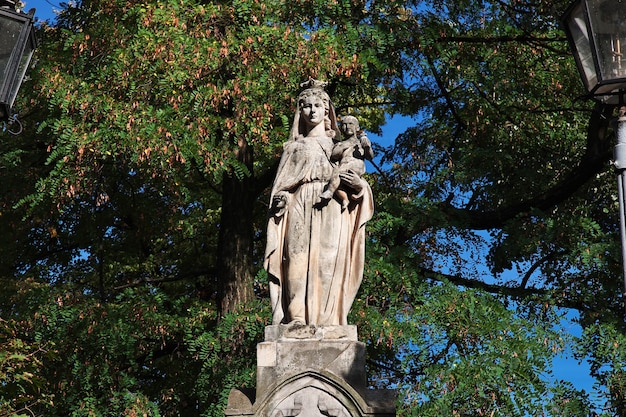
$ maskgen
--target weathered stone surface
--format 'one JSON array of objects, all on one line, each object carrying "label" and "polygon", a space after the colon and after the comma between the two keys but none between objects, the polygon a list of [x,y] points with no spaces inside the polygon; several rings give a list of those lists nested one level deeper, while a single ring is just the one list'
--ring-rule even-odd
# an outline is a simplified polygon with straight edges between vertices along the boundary
[{"label": "weathered stone surface", "polygon": [[271,192],[264,266],[268,273],[274,324],[310,324],[320,326],[347,325],[347,316],[362,281],[365,256],[365,224],[373,215],[373,200],[371,188],[362,177],[364,170],[364,158],[371,157],[371,145],[366,136],[361,134],[355,118],[348,119],[343,130],[347,140],[342,142],[334,110],[330,98],[323,88],[323,83],[310,80],[297,99],[298,106],[289,137],[285,143],[281,159]]},{"label": "weathered stone surface", "polygon": [[248,389],[244,388],[242,389],[232,389],[229,395],[228,401],[228,405],[230,412],[234,415],[247,415],[243,414],[251,410],[252,406],[255,401],[255,394],[254,389]]},{"label": "weathered stone surface", "polygon": [[[303,417],[334,416],[357,417],[395,417],[395,392],[387,390],[379,390],[374,396],[370,390],[364,393],[359,392],[352,387],[331,374],[309,371],[276,382],[266,391],[270,394],[262,398],[258,398],[252,406],[244,409],[235,407],[235,403],[230,403],[226,411],[226,416],[233,417],[253,416],[258,417]],[[239,392],[236,396],[231,393],[231,397],[240,396]]]},{"label": "weathered stone surface", "polygon": [[265,331],[265,341],[283,341],[306,340],[320,340],[333,341],[337,340],[348,341],[358,341],[357,329],[355,325],[337,326],[326,326],[320,327],[312,325],[305,325],[293,324],[291,325],[278,325],[266,326]]},{"label": "weathered stone surface", "polygon": [[257,394],[265,386],[269,385],[279,378],[283,378],[310,370],[329,372],[336,375],[358,389],[366,387],[365,361],[365,346],[362,342],[337,340],[296,340],[292,341],[286,340],[260,343],[257,348]]},{"label": "weathered stone surface", "polygon": [[368,390],[365,369],[365,345],[357,340],[356,326],[319,327],[298,325],[286,326],[266,327],[266,340],[257,346],[257,384],[256,395],[244,390],[232,390],[226,415],[234,417],[250,416],[265,417],[311,416],[380,417],[395,416],[395,392],[391,390]]},{"label": "weathered stone surface", "polygon": [[326,415],[334,416],[347,417],[351,415],[347,408],[334,396],[329,393],[327,387],[318,388],[314,385],[316,381],[310,380],[307,386],[279,401],[277,405],[272,405],[272,415],[278,417],[314,417]]}]

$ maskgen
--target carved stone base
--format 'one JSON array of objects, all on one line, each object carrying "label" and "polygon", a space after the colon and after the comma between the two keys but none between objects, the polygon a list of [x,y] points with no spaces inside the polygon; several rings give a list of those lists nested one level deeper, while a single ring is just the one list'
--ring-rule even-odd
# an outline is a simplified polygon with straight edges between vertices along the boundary
[{"label": "carved stone base", "polygon": [[395,416],[395,392],[390,390],[367,390],[365,367],[365,345],[357,340],[356,326],[339,326],[321,327],[301,325],[284,326],[283,325],[265,327],[265,341],[257,345],[257,390],[245,389],[231,391],[225,416],[240,417],[246,416],[267,417],[314,417],[321,416],[354,417],[370,416],[387,417]]}]

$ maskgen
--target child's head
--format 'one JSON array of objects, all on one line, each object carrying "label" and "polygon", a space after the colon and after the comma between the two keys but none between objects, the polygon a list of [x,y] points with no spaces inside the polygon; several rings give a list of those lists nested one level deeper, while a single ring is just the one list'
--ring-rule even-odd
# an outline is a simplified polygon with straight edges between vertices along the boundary
[{"label": "child's head", "polygon": [[341,122],[340,127],[342,133],[347,137],[356,136],[360,128],[358,120],[355,116],[348,115],[341,118]]}]

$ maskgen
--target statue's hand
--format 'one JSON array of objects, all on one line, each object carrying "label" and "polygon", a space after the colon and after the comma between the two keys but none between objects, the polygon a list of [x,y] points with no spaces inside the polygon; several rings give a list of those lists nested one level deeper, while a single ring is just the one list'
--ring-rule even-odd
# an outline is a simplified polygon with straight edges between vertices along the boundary
[{"label": "statue's hand", "polygon": [[272,204],[270,208],[270,212],[273,216],[278,218],[283,216],[285,212],[287,204],[287,199],[286,195],[282,194],[276,194],[272,200]]},{"label": "statue's hand", "polygon": [[350,170],[339,173],[341,181],[350,188],[357,194],[361,192],[363,188],[361,177],[357,174]]}]

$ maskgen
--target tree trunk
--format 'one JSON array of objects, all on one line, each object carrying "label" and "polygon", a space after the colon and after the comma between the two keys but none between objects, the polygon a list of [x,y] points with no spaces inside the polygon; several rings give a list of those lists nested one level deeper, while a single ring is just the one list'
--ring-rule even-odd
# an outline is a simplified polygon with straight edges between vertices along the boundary
[{"label": "tree trunk", "polygon": [[[218,246],[218,301],[221,315],[236,311],[238,306],[247,304],[254,299],[252,268],[253,241],[254,230],[253,225],[253,206],[255,199],[254,179],[251,175],[239,179],[232,171],[223,177],[222,206]],[[242,139],[239,144],[238,160],[247,166],[251,173],[253,168],[253,156],[252,149]]]}]

